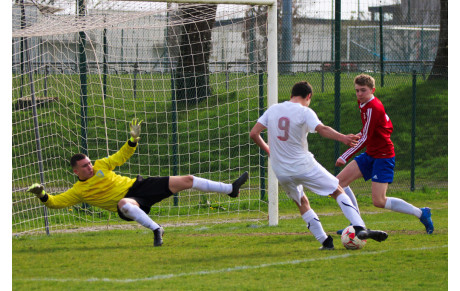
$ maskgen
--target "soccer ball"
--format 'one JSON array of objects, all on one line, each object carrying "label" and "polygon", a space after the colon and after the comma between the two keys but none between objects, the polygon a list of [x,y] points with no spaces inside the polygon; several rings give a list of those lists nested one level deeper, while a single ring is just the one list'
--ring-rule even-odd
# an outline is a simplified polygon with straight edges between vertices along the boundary
[{"label": "soccer ball", "polygon": [[342,233],[341,238],[342,243],[346,249],[355,250],[363,248],[367,241],[365,240],[361,240],[356,236],[354,228],[350,225],[344,229]]}]

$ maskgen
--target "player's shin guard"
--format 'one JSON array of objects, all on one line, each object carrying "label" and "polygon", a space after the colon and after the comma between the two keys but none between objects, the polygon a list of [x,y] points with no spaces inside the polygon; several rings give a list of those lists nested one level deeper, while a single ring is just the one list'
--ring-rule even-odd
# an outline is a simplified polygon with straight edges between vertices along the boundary
[{"label": "player's shin guard", "polygon": [[422,211],[418,208],[407,202],[401,199],[392,197],[387,197],[387,200],[384,208],[387,209],[397,212],[413,215],[417,217],[418,218],[420,218],[422,214]]},{"label": "player's shin guard", "polygon": [[358,204],[355,196],[352,190],[349,186],[346,187],[345,187],[342,189],[346,192],[345,193],[350,199],[352,203],[355,207],[360,214]]},{"label": "player's shin guard", "polygon": [[302,215],[302,219],[307,223],[308,228],[319,242],[322,243],[327,239],[327,235],[323,229],[322,225],[317,215],[313,210],[314,209],[310,209],[310,210],[306,212]]},{"label": "player's shin guard", "polygon": [[137,206],[129,203],[126,203],[125,205],[120,208],[120,211],[127,217],[137,222],[143,226],[152,230],[153,231],[159,228],[160,226],[156,223],[141,209]]},{"label": "player's shin guard", "polygon": [[226,184],[221,182],[217,182],[206,179],[193,176],[193,184],[192,188],[203,192],[215,192],[220,193],[227,194],[232,192],[232,185],[230,184]]},{"label": "player's shin guard", "polygon": [[345,216],[350,222],[353,226],[358,226],[365,227],[365,224],[360,215],[358,210],[355,208],[350,199],[346,194],[343,193],[338,196],[336,200]]}]

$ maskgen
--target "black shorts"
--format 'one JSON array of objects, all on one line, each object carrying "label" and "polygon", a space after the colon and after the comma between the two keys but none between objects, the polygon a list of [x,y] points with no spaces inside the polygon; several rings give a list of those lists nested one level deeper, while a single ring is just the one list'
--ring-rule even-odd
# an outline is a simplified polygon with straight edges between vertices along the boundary
[{"label": "black shorts", "polygon": [[[169,190],[169,176],[165,177],[150,177],[145,179],[139,175],[134,183],[125,196],[125,198],[130,198],[134,200],[139,204],[141,209],[147,214],[149,213],[151,208],[154,204],[159,202],[166,198],[167,198],[174,194]],[[127,221],[132,221],[132,219],[125,217],[117,206],[118,215],[123,219]]]}]

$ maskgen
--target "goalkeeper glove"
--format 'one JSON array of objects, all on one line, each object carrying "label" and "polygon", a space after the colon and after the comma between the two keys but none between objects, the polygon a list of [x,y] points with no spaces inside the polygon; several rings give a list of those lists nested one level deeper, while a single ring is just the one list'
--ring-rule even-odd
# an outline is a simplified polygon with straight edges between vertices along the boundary
[{"label": "goalkeeper glove", "polygon": [[44,186],[40,184],[36,183],[34,184],[28,188],[27,192],[28,192],[32,193],[38,197],[36,198],[41,198],[45,196]]},{"label": "goalkeeper glove", "polygon": [[136,118],[135,118],[131,121],[130,126],[130,134],[131,136],[130,141],[136,143],[139,141],[140,137],[140,125],[142,121],[140,121]]}]

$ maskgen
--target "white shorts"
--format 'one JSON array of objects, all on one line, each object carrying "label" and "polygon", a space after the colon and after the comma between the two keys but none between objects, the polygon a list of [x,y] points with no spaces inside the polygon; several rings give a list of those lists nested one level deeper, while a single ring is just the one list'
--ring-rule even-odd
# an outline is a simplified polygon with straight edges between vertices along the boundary
[{"label": "white shorts", "polygon": [[335,192],[339,185],[339,180],[335,176],[330,173],[320,164],[316,162],[316,164],[311,171],[307,173],[298,175],[290,176],[277,176],[279,182],[281,186],[289,197],[295,201],[300,205],[301,204],[300,199],[304,195],[303,188],[304,187],[313,192],[319,195],[323,196],[327,196]]}]

